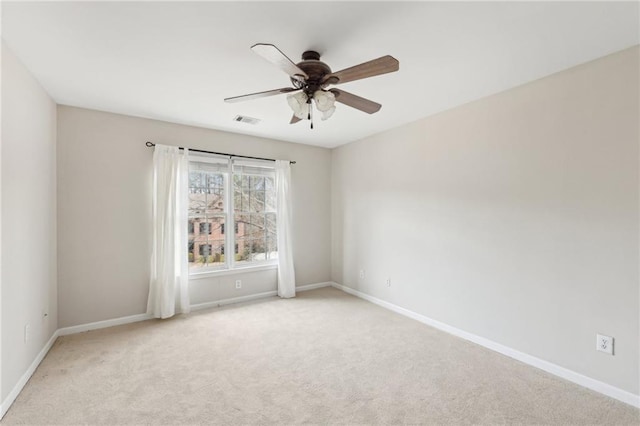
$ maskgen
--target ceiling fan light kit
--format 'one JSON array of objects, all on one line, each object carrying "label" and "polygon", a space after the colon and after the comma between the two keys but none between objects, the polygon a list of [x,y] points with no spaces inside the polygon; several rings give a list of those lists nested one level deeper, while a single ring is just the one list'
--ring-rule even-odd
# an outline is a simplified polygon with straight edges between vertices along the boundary
[{"label": "ceiling fan light kit", "polygon": [[296,117],[302,120],[307,118],[309,113],[310,106],[307,95],[304,92],[300,91],[293,94],[287,95],[287,101],[293,112]]},{"label": "ceiling fan light kit", "polygon": [[338,89],[326,89],[331,85],[335,85],[397,71],[399,70],[399,62],[391,56],[387,55],[334,73],[327,64],[320,61],[320,54],[315,51],[305,51],[302,55],[302,61],[296,65],[274,45],[259,43],[250,48],[256,53],[268,61],[277,66],[289,75],[293,87],[289,87],[227,98],[225,102],[237,102],[286,93],[290,93],[287,97],[287,102],[293,111],[293,115],[290,124],[306,119],[310,120],[313,129],[313,103],[320,113],[322,120],[326,120],[332,116],[336,109],[335,101],[367,113],[372,114],[380,110],[380,104]]},{"label": "ceiling fan light kit", "polygon": [[313,98],[316,104],[316,108],[322,113],[322,120],[326,120],[332,116],[336,109],[335,104],[336,98],[334,94],[330,91],[323,90],[319,90],[314,93]]},{"label": "ceiling fan light kit", "polygon": [[335,111],[335,96],[332,92],[323,90],[317,90],[311,99],[303,90],[287,96],[287,101],[293,112],[295,117],[301,119],[308,119],[310,114],[311,100],[315,101],[316,109],[323,114],[321,116],[322,120],[326,120],[332,116]]}]

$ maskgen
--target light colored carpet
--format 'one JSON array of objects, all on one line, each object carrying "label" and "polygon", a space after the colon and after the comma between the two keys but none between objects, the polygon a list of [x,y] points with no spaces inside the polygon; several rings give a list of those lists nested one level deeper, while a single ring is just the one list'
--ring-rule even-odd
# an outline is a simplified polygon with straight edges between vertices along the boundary
[{"label": "light colored carpet", "polygon": [[154,320],[59,338],[2,422],[8,424],[324,424],[640,424],[640,411],[511,359],[333,289],[325,288],[299,294],[296,299],[283,300],[275,298],[194,313],[169,320]]}]

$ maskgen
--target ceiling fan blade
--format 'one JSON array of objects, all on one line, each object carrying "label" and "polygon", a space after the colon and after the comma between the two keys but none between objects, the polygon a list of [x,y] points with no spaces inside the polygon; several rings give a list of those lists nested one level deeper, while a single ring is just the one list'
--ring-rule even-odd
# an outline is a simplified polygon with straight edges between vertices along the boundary
[{"label": "ceiling fan blade", "polygon": [[292,77],[298,80],[302,81],[310,77],[294,63],[282,52],[275,46],[271,44],[258,43],[251,47],[253,51],[268,61],[274,64]]},{"label": "ceiling fan blade", "polygon": [[300,121],[303,121],[295,115],[293,115],[290,121],[290,124],[294,124]]},{"label": "ceiling fan blade", "polygon": [[226,102],[230,102],[230,103],[250,100],[265,97],[286,93],[287,93],[301,89],[297,89],[289,87],[283,88],[261,92],[260,92],[233,97],[223,99]]},{"label": "ceiling fan blade", "polygon": [[380,110],[382,104],[380,104],[358,96],[338,89],[329,89],[334,94],[336,98],[336,102],[339,102],[356,109],[360,110],[369,114],[372,114]]},{"label": "ceiling fan blade", "polygon": [[394,72],[399,70],[399,61],[391,56],[387,55],[346,69],[329,74],[323,79],[323,84],[340,84],[352,81],[371,77],[387,73]]}]

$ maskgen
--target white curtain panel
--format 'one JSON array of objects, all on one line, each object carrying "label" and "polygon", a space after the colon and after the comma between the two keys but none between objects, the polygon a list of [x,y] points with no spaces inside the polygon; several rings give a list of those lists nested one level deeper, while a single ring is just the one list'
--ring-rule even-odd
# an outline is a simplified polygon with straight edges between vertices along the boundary
[{"label": "white curtain panel", "polygon": [[187,233],[188,209],[188,150],[181,151],[176,147],[156,144],[153,159],[153,206],[152,217],[153,231],[150,288],[147,309],[147,313],[157,318],[167,318],[179,313],[188,313],[190,309],[188,289],[188,237]]},{"label": "white curtain panel", "polygon": [[292,220],[291,184],[290,169],[290,161],[276,160],[275,167],[277,206],[277,235],[278,257],[278,295],[283,298],[288,298],[295,297],[295,275],[293,261],[293,253],[291,240]]}]

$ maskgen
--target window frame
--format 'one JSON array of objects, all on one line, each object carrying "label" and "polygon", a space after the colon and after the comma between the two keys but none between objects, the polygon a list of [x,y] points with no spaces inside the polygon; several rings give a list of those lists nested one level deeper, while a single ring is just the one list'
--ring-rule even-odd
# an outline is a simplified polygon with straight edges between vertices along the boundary
[{"label": "window frame", "polygon": [[[254,271],[274,269],[277,268],[278,259],[267,259],[247,262],[243,260],[239,265],[235,258],[235,247],[238,242],[235,230],[238,229],[238,224],[235,220],[234,191],[234,165],[233,158],[228,158],[227,163],[226,170],[220,173],[223,175],[224,203],[225,208],[221,214],[224,218],[224,225],[225,231],[232,228],[235,232],[224,232],[224,251],[231,254],[224,256],[225,262],[219,265],[208,266],[200,268],[193,268],[189,267],[189,278],[192,279],[204,278],[217,275],[226,275]],[[196,155],[189,154],[189,174],[191,171],[191,163],[204,163],[221,164],[221,158],[216,156]],[[275,215],[277,220],[277,209],[273,212],[263,212],[263,214],[269,213]],[[264,167],[274,170],[274,176],[275,174],[274,166]],[[189,210],[187,212],[188,221],[190,219]],[[261,163],[263,168],[265,163]],[[228,249],[233,247],[233,251]]]}]

